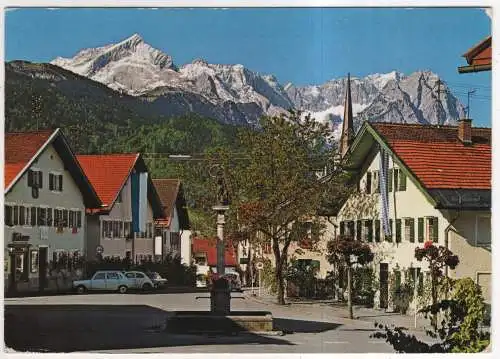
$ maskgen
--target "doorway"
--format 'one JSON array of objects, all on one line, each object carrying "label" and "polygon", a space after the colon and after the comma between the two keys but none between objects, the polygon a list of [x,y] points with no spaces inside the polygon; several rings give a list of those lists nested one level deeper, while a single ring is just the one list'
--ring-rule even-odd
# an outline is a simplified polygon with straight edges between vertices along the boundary
[{"label": "doorway", "polygon": [[388,309],[388,296],[389,292],[388,283],[389,272],[387,263],[380,263],[380,270],[379,274],[380,282],[380,308]]},{"label": "doorway", "polygon": [[48,247],[40,247],[39,250],[39,290],[43,290],[47,285],[47,269]]}]

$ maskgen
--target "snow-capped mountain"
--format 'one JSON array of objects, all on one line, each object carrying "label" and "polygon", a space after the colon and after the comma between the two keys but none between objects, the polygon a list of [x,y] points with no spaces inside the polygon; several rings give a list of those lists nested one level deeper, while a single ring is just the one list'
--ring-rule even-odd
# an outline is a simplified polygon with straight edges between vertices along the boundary
[{"label": "snow-capped mountain", "polygon": [[[343,115],[343,102],[347,78],[333,79],[321,85],[307,86],[281,85],[273,75],[263,75],[250,70],[239,64],[235,65],[210,64],[200,58],[180,67],[175,66],[172,57],[148,45],[139,35],[135,34],[119,43],[81,51],[72,58],[56,58],[51,63],[104,84],[111,88],[144,99],[160,112],[176,114],[195,112],[205,116],[213,117],[225,123],[244,124],[255,124],[262,115],[274,115],[295,108],[310,113],[318,120],[331,123],[335,133]],[[439,100],[436,83],[439,77],[431,72],[419,71],[408,76],[394,71],[389,73],[369,75],[363,78],[350,78],[354,113],[358,120],[430,123],[434,124],[453,123],[464,114],[463,107],[450,92],[442,93]]]}]

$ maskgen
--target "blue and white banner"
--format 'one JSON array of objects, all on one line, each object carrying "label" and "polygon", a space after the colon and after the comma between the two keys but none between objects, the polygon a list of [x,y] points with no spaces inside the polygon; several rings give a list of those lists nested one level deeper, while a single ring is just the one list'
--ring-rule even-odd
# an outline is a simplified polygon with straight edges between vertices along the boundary
[{"label": "blue and white banner", "polygon": [[389,172],[389,156],[387,152],[382,148],[380,150],[380,179],[379,184],[380,188],[380,206],[381,208],[380,217],[382,224],[383,231],[386,236],[391,236],[391,230],[389,220],[389,209],[388,192],[388,188],[387,184]]},{"label": "blue and white banner", "polygon": [[147,194],[148,180],[148,172],[144,172],[139,174],[139,232],[146,232],[146,226],[148,210],[148,198]]},{"label": "blue and white banner", "polygon": [[148,175],[147,173],[131,173],[131,195],[132,217],[132,228],[133,232],[137,233],[142,232],[146,232],[147,211],[148,205],[147,191]]}]

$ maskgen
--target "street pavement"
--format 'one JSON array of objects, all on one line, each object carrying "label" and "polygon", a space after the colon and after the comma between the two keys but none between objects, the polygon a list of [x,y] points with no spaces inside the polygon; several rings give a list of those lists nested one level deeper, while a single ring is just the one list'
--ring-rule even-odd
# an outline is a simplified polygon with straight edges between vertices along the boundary
[{"label": "street pavement", "polygon": [[[411,318],[359,308],[355,312],[359,319],[349,320],[345,308],[328,304],[296,304],[279,306],[266,299],[238,293],[232,295],[232,310],[272,311],[275,329],[285,332],[282,336],[243,334],[232,336],[208,335],[178,335],[165,332],[165,321],[173,311],[186,310],[209,310],[209,293],[172,293],[168,294],[152,293],[148,294],[134,293],[121,295],[112,293],[41,297],[5,298],[5,342],[7,346],[19,351],[42,352],[84,352],[119,353],[332,353],[387,353],[394,352],[392,347],[380,339],[370,338],[370,334],[375,333],[374,320],[389,324],[406,325],[401,321],[412,322]],[[421,329],[416,335],[424,335]]]}]

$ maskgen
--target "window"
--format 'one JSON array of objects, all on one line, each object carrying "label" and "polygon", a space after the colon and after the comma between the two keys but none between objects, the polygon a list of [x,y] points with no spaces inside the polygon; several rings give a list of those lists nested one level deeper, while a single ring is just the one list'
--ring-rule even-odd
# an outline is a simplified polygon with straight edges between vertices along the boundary
[{"label": "window", "polygon": [[34,188],[42,188],[43,186],[43,175],[41,171],[37,170],[30,170],[32,169],[28,170],[28,186]]},{"label": "window", "polygon": [[348,221],[347,224],[347,235],[352,238],[354,237],[355,233],[355,222],[353,221]]},{"label": "window", "polygon": [[393,219],[389,219],[389,233],[390,233],[389,235],[385,235],[385,240],[389,242],[392,242],[393,232]]},{"label": "window", "polygon": [[343,236],[345,232],[345,221],[341,221],[340,224],[340,229],[339,227],[340,232],[340,236]]},{"label": "window", "polygon": [[64,227],[67,227],[69,222],[68,219],[68,211],[69,210],[65,209],[63,211],[63,223],[62,223]]},{"label": "window", "polygon": [[371,172],[367,172],[366,175],[366,186],[365,190],[367,194],[373,193],[372,192],[372,174]]},{"label": "window", "polygon": [[131,222],[124,222],[124,234],[125,238],[129,238],[131,235]]},{"label": "window", "polygon": [[120,191],[117,197],[115,202],[118,203],[122,203],[122,191]]},{"label": "window", "polygon": [[476,216],[476,245],[481,246],[486,246],[491,244],[491,216]]},{"label": "window", "polygon": [[435,243],[439,242],[438,241],[438,218],[436,217],[427,217],[426,220],[427,220],[426,231],[426,239],[429,240],[433,241]]},{"label": "window", "polygon": [[116,221],[112,221],[112,237],[115,238],[119,238],[119,223],[121,222]]},{"label": "window", "polygon": [[77,227],[80,228],[82,227],[82,213],[81,211],[77,211],[76,213],[77,219]]},{"label": "window", "polygon": [[46,226],[47,224],[47,208],[40,207],[38,208],[37,209],[37,222],[38,226]]},{"label": "window", "polygon": [[399,270],[395,270],[394,272],[395,278],[395,289],[398,290],[401,288],[401,272]]},{"label": "window", "polygon": [[[170,234],[170,247],[172,251],[180,251],[180,234],[177,232],[173,232],[171,233]],[[270,246],[269,244],[269,248],[270,250]],[[270,251],[269,252],[270,254]]]},{"label": "window", "polygon": [[395,173],[395,187],[397,190],[398,191],[405,191],[406,189],[406,176],[402,170],[401,169],[397,169]]},{"label": "window", "polygon": [[396,226],[395,230],[396,238],[396,242],[399,243],[401,242],[402,223],[401,219],[396,219]]},{"label": "window", "polygon": [[374,221],[375,223],[375,227],[374,231],[375,235],[375,242],[380,242],[380,235],[381,231],[380,224],[380,220],[378,219]]},{"label": "window", "polygon": [[38,272],[39,259],[39,255],[38,251],[34,250],[30,251],[30,258],[31,272],[34,273]]},{"label": "window", "polygon": [[4,213],[5,218],[4,219],[5,225],[10,226],[14,225],[13,224],[12,217],[12,206],[8,205],[5,205],[5,215]]},{"label": "window", "polygon": [[152,223],[147,223],[146,226],[146,236],[144,237],[148,238],[152,238],[153,236],[153,227]]},{"label": "window", "polygon": [[63,188],[63,175],[59,174],[51,173],[49,173],[49,189],[52,191],[62,192]]},{"label": "window", "polygon": [[93,279],[96,280],[104,280],[105,278],[105,273],[100,272],[102,273],[97,273],[94,277]]},{"label": "window", "polygon": [[109,272],[107,273],[106,274],[106,279],[112,280],[116,280],[120,279],[120,277],[118,273],[114,272]]},{"label": "window", "polygon": [[72,228],[74,227],[74,213],[73,211],[69,211],[69,227]]},{"label": "window", "polygon": [[135,273],[137,279],[138,278],[145,278],[145,276],[141,273]]},{"label": "window", "polygon": [[423,275],[420,268],[412,268],[414,267],[410,268],[410,279],[413,283],[413,284],[417,286],[417,291],[418,295],[422,295],[423,293]]},{"label": "window", "polygon": [[371,220],[365,220],[364,223],[363,236],[363,240],[367,242],[373,242],[373,221]]},{"label": "window", "polygon": [[405,240],[406,240],[413,243],[415,242],[414,223],[414,219],[412,218],[406,218],[405,221],[405,229],[404,236]]},{"label": "window", "polygon": [[18,225],[19,223],[19,207],[17,206],[13,206],[13,223],[14,225]]},{"label": "window", "polygon": [[125,275],[126,277],[131,279],[135,278],[135,274],[133,273],[126,273]]},{"label": "window", "polygon": [[51,208],[47,208],[46,221],[46,225],[48,226],[52,226],[53,216],[53,209]]}]

